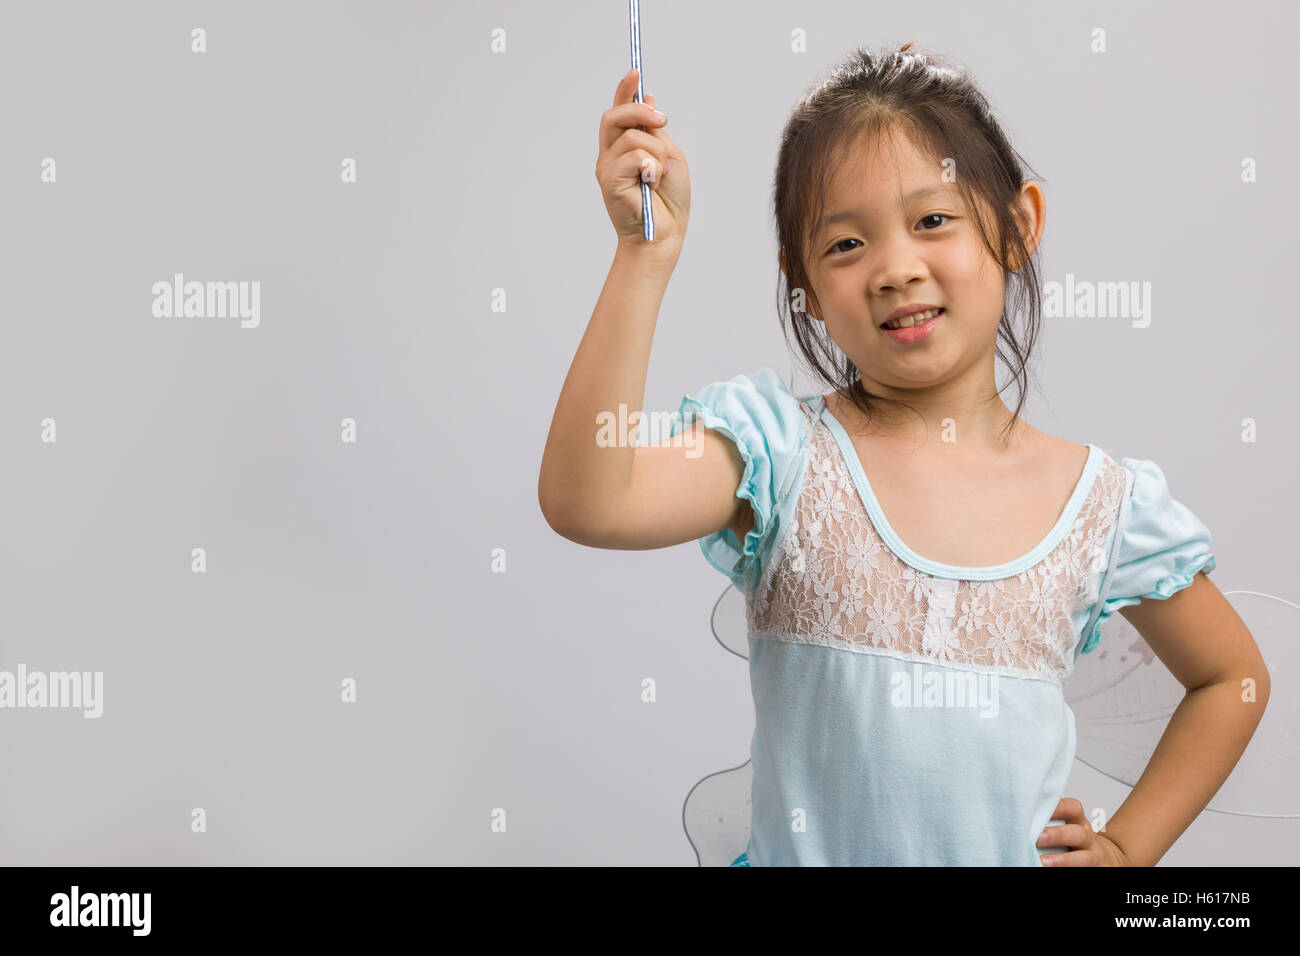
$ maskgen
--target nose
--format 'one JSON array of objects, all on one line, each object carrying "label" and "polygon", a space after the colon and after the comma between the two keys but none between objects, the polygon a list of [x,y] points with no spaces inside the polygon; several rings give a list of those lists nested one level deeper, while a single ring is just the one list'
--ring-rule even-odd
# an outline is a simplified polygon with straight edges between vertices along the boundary
[{"label": "nose", "polygon": [[928,272],[915,243],[909,238],[894,238],[885,245],[877,247],[877,262],[871,273],[871,290],[878,295],[903,291],[910,282],[924,279]]}]

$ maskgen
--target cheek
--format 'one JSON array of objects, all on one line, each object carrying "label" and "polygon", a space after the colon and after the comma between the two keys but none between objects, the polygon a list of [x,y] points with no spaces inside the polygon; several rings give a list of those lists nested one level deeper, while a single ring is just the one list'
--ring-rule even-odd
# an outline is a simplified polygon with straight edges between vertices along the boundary
[{"label": "cheek", "polygon": [[981,255],[981,250],[969,243],[964,243],[946,248],[935,263],[935,269],[947,283],[966,289],[973,289],[989,279],[990,275],[996,275],[996,271],[991,271],[985,256]]},{"label": "cheek", "polygon": [[817,287],[822,301],[830,307],[840,311],[861,311],[869,286],[866,272],[860,267],[847,266],[827,273]]},{"label": "cheek", "polygon": [[943,289],[950,297],[955,298],[981,312],[992,310],[995,317],[1000,316],[1005,289],[1004,278],[1000,269],[983,250],[964,247],[953,252],[943,263],[936,263],[936,271]]}]

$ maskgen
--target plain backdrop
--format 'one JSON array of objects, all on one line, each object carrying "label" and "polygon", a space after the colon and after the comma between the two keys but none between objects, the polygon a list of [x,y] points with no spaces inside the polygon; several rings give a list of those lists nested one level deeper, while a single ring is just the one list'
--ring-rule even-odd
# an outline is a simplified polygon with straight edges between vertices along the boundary
[{"label": "plain backdrop", "polygon": [[[558,537],[540,515],[535,484],[554,404],[616,245],[594,175],[598,123],[630,61],[626,2],[7,3],[0,17],[5,150],[0,151],[0,236],[6,300],[0,386],[4,497],[0,569],[0,669],[102,671],[103,716],[53,709],[0,710],[0,862],[11,864],[695,864],[681,825],[682,798],[700,777],[746,760],[754,718],[745,664],[714,643],[708,614],[726,582],[692,542],[653,552],[594,551]],[[1153,321],[1065,318],[1046,321],[1026,417],[1044,431],[1160,463],[1175,495],[1213,530],[1217,584],[1300,600],[1290,542],[1297,541],[1294,263],[1297,208],[1293,46],[1300,20],[1294,3],[712,3],[648,0],[641,5],[645,80],[691,165],[693,201],[688,237],[659,315],[644,408],[673,412],[685,392],[767,365],[818,391],[796,364],[776,319],[777,260],[769,194],[779,133],[798,96],[854,47],[907,42],[954,57],[976,76],[1016,148],[1044,178],[1048,209],[1042,279],[1151,282]],[[1203,813],[1162,864],[1293,864],[1300,823]],[[153,316],[151,286],[180,272],[193,281],[260,281],[262,322]],[[1077,762],[1067,792],[1113,812],[1128,790]],[[1258,182],[1240,181],[1244,158],[1257,162]],[[206,30],[207,52],[191,52],[193,29]],[[44,160],[56,161],[57,183],[40,181]],[[357,441],[341,441],[343,420],[355,420]]]}]

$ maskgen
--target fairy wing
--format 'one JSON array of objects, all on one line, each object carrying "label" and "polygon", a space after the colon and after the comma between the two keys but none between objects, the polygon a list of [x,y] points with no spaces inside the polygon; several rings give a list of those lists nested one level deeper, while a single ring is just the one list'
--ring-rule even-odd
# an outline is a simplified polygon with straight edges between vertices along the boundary
[{"label": "fairy wing", "polygon": [[[748,759],[741,765],[709,774],[694,785],[684,801],[682,819],[687,838],[695,852],[699,866],[729,866],[747,847],[750,836],[752,765]],[[723,649],[743,659],[748,659],[748,634],[743,593],[729,584],[715,603],[711,616],[711,631]]]},{"label": "fairy wing", "polygon": [[711,627],[714,637],[724,649],[743,659],[748,659],[748,626],[746,618],[745,594],[730,584],[723,592],[715,603],[711,616]]},{"label": "fairy wing", "polygon": [[700,866],[729,866],[747,848],[750,836],[752,767],[751,761],[746,760],[744,764],[708,775],[693,786],[683,805],[683,825]]},{"label": "fairy wing", "polygon": [[[1077,655],[1074,670],[1066,686],[1066,700],[1075,714],[1078,743],[1075,757],[1085,764],[1127,786],[1134,786],[1149,760],[1171,716],[1183,698],[1184,690],[1133,626],[1119,613],[1103,623],[1100,644],[1094,652]],[[1253,591],[1224,592],[1261,649],[1271,680],[1271,702],[1248,746],[1226,782],[1206,808],[1219,813],[1280,818],[1300,817],[1300,738],[1298,734],[1297,655],[1300,645],[1300,607],[1282,598]]]}]

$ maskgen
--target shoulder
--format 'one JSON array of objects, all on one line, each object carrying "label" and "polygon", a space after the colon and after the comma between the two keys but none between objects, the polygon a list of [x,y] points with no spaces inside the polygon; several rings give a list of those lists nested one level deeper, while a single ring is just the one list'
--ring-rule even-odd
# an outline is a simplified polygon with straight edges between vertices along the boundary
[{"label": "shoulder", "polygon": [[1091,446],[1033,429],[1027,438],[1031,457],[1055,483],[1054,487],[1071,486],[1081,478],[1092,454]]},{"label": "shoulder", "polygon": [[745,394],[762,397],[772,403],[799,402],[781,376],[771,367],[762,367],[757,369],[735,375],[729,379],[716,381],[705,386],[699,391],[720,394]]},{"label": "shoulder", "polygon": [[1016,425],[1013,440],[1015,447],[1009,460],[1016,462],[1015,467],[1031,475],[1042,487],[1056,489],[1075,489],[1085,477],[1093,455],[1091,446],[1047,433],[1031,426],[1022,419]]},{"label": "shoulder", "polygon": [[1120,485],[1128,491],[1118,507],[1117,532],[1112,539],[1112,555],[1103,585],[1099,615],[1081,650],[1087,653],[1098,643],[1102,623],[1117,610],[1151,599],[1164,599],[1191,584],[1197,573],[1210,574],[1217,565],[1211,532],[1193,510],[1173,495],[1164,471],[1152,460],[1126,457],[1115,460],[1108,455],[1105,463],[1125,479]]},{"label": "shoulder", "polygon": [[1111,475],[1123,488],[1123,509],[1129,520],[1135,515],[1161,515],[1180,505],[1171,493],[1170,483],[1163,468],[1155,461],[1143,458],[1120,456],[1102,451],[1102,470]]},{"label": "shoulder", "polygon": [[1134,541],[1144,537],[1149,544],[1152,539],[1168,534],[1176,538],[1185,535],[1198,537],[1206,530],[1185,505],[1173,495],[1169,480],[1160,465],[1149,459],[1116,456],[1098,447],[1100,463],[1097,469],[1098,498],[1104,501],[1112,516],[1118,518],[1125,540],[1126,547]]},{"label": "shoulder", "polygon": [[780,449],[797,443],[802,435],[805,417],[800,399],[796,398],[780,376],[771,368],[764,367],[726,380],[713,382],[684,397],[681,409],[683,416],[703,418],[705,426],[732,432],[750,431],[771,438]]}]

